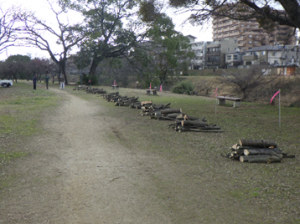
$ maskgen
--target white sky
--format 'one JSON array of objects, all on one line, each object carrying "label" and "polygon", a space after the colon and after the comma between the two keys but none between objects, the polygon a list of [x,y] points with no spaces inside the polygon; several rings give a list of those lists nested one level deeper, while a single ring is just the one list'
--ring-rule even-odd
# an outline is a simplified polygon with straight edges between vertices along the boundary
[{"label": "white sky", "polygon": [[[46,0],[0,0],[0,4],[2,9],[8,8],[12,6],[21,6],[22,9],[27,9],[35,12],[38,17],[47,21],[51,21],[52,17],[54,19],[48,3]],[[176,30],[186,35],[192,35],[196,37],[198,41],[212,41],[212,30],[210,26],[205,27],[203,28],[199,26],[198,27],[188,24],[182,25],[183,21],[187,18],[182,15],[174,15],[167,13],[173,20],[173,22],[176,26]],[[0,60],[5,60],[8,56],[18,54],[27,55],[31,55],[32,58],[36,57],[40,57],[49,58],[47,51],[42,51],[36,48],[32,47],[11,47],[6,50],[0,54]],[[78,16],[71,15],[68,17],[72,20],[78,19]],[[57,1],[53,0],[51,1]]]}]

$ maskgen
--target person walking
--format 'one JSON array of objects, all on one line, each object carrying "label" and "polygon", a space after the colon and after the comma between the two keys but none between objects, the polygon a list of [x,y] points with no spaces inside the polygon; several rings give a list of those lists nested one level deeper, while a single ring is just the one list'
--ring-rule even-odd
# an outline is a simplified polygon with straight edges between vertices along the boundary
[{"label": "person walking", "polygon": [[36,75],[34,75],[33,80],[33,89],[36,90],[36,85],[37,79]]},{"label": "person walking", "polygon": [[50,78],[48,74],[47,73],[45,79],[46,87],[48,90],[49,80]]},{"label": "person walking", "polygon": [[61,75],[59,79],[60,83],[60,89],[65,89],[65,81],[63,76]]}]

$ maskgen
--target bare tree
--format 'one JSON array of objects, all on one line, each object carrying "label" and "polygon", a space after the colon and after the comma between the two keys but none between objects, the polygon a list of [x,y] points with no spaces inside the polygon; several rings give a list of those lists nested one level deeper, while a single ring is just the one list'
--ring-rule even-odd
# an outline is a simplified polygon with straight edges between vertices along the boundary
[{"label": "bare tree", "polygon": [[15,8],[11,8],[4,10],[0,5],[0,53],[4,51],[7,48],[11,46],[15,46],[16,44],[17,36],[15,28],[15,25],[18,17],[17,14],[17,10],[19,10]]},{"label": "bare tree", "polygon": [[242,99],[247,99],[252,91],[256,88],[267,84],[270,83],[278,77],[276,76],[265,76],[265,68],[261,66],[253,66],[247,71],[239,71],[232,73],[230,73],[226,75],[219,79],[220,82],[226,84],[233,86],[234,90],[237,92],[242,94]]},{"label": "bare tree", "polygon": [[[24,25],[24,27],[20,30],[24,36],[20,37],[28,43],[26,44],[35,46],[44,51],[48,52],[52,60],[57,64],[59,68],[59,72],[63,74],[67,85],[68,83],[66,73],[66,64],[68,57],[68,55],[73,47],[77,45],[84,39],[84,35],[82,33],[82,28],[78,25],[70,25],[69,22],[63,22],[62,15],[66,15],[66,11],[62,8],[60,11],[56,11],[53,7],[49,1],[48,2],[54,15],[55,15],[57,27],[50,25],[45,21],[43,21],[38,18],[32,13],[26,13],[20,14],[20,18]],[[58,44],[61,48],[60,52],[56,53],[54,47],[57,47]],[[49,40],[53,37],[57,38],[56,39],[56,43],[52,44]]]}]

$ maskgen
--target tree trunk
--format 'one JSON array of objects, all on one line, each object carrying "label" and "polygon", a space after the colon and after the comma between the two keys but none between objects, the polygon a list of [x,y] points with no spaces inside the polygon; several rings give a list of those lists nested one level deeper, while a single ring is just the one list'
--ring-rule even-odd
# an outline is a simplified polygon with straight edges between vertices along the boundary
[{"label": "tree trunk", "polygon": [[254,140],[244,139],[240,139],[239,142],[240,146],[250,146],[258,148],[267,148],[272,147],[276,148],[277,146],[277,144],[275,142],[262,140]]},{"label": "tree trunk", "polygon": [[257,148],[255,149],[244,149],[244,155],[248,156],[249,155],[266,155],[281,154],[282,152],[281,150],[277,148],[272,149],[266,148],[268,149],[262,148],[263,149]]}]

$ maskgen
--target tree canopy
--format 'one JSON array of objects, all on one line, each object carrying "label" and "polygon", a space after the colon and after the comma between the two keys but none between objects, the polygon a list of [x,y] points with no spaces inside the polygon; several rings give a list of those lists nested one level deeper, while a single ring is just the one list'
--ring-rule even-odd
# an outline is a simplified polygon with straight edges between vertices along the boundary
[{"label": "tree canopy", "polygon": [[[134,0],[96,0],[82,1],[78,0],[70,1],[63,1],[65,7],[71,8],[81,12],[84,18],[84,22],[83,25],[87,28],[85,33],[87,37],[81,45],[81,53],[78,55],[88,55],[91,60],[91,65],[89,73],[93,77],[96,73],[96,69],[101,61],[110,58],[118,58],[128,54],[129,50],[135,45],[138,40],[138,36],[136,32],[134,32],[134,26],[131,18],[136,16],[137,9],[133,7],[134,3]],[[127,20],[126,26],[124,24],[125,20]],[[79,60],[79,63],[84,62]]]}]

